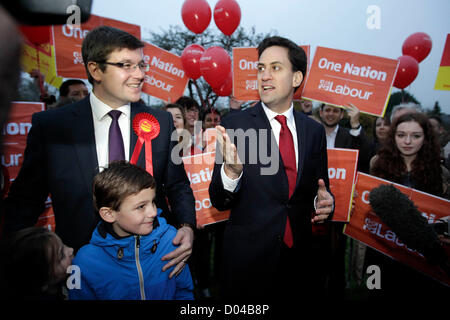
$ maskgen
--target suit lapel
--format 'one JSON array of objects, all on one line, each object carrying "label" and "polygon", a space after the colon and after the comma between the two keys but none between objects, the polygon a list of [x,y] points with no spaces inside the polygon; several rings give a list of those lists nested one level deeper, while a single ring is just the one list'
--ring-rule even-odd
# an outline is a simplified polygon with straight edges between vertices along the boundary
[{"label": "suit lapel", "polygon": [[72,140],[78,157],[78,161],[87,187],[90,191],[94,175],[98,172],[98,163],[94,130],[93,117],[89,97],[80,102],[80,104],[75,104],[72,110],[73,121],[69,121],[68,125],[71,125],[72,129]]},{"label": "suit lapel", "polygon": [[298,186],[301,176],[302,176],[305,159],[306,151],[305,153],[306,141],[306,130],[304,122],[304,118],[302,116],[298,111],[294,110],[294,116],[296,127],[297,136],[298,160],[297,178],[296,183],[296,187]]}]

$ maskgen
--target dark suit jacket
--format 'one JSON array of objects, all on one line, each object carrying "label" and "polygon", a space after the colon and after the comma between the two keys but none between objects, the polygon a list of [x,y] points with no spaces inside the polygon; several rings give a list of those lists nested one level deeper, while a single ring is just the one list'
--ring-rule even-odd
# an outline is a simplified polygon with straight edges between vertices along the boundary
[{"label": "dark suit jacket", "polygon": [[362,128],[360,135],[356,137],[350,134],[350,129],[339,126],[336,136],[334,148],[340,148],[355,149],[359,150],[358,162],[357,169],[365,173],[369,173],[370,151],[370,145]]},{"label": "dark suit jacket", "polygon": [[[294,111],[298,144],[298,173],[295,191],[289,200],[288,179],[267,117],[260,102],[256,106],[235,114],[230,115],[221,122],[226,129],[256,129],[256,141],[244,140],[245,157],[240,157],[244,164],[243,174],[236,192],[229,192],[224,189],[221,177],[221,164],[216,160],[209,192],[213,206],[220,210],[231,209],[231,215],[224,232],[223,279],[224,290],[238,295],[260,296],[273,289],[273,283],[280,259],[283,243],[283,238],[287,217],[289,215],[292,227],[294,242],[294,249],[288,249],[297,253],[298,261],[292,261],[293,266],[298,262],[300,268],[310,262],[309,255],[311,248],[311,215],[314,210],[313,202],[318,190],[318,180],[323,179],[328,187],[326,140],[325,130],[322,125],[299,112]],[[272,175],[262,175],[260,169],[270,167],[259,153],[264,146],[270,151],[270,142],[266,142],[263,137],[257,134],[262,131],[268,133],[274,144],[273,152],[278,156],[279,169]],[[258,152],[257,161],[251,161],[252,155],[248,152],[253,148]],[[242,148],[237,140],[232,138],[238,149]]]},{"label": "dark suit jacket", "polygon": [[[39,215],[43,212],[45,199],[50,194],[55,215],[56,231],[64,243],[72,247],[76,250],[89,241],[98,218],[94,212],[92,192],[92,179],[99,172],[97,159],[92,112],[89,97],[80,101],[61,108],[33,114],[32,127],[28,135],[23,164],[17,178],[12,185],[8,197],[5,201],[5,232],[14,231],[35,224]],[[156,110],[137,103],[131,103],[131,121],[137,113],[144,112],[152,114],[160,122],[161,132],[152,142],[154,177],[157,184],[156,205],[164,211],[163,215],[173,223],[189,223],[195,225],[195,210],[193,194],[182,163],[176,166],[171,160],[171,151],[176,142],[170,140],[174,126],[170,114],[164,111]],[[137,140],[137,137],[130,124],[130,158]],[[145,168],[145,148],[142,149],[137,165]],[[169,214],[166,195],[174,214]]]}]

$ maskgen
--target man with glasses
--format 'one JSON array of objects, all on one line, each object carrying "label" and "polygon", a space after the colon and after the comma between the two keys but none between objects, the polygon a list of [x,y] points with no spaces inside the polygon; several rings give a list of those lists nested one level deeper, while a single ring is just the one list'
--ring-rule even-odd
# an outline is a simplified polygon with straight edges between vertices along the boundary
[{"label": "man with glasses", "polygon": [[[17,178],[12,185],[6,204],[5,231],[12,231],[34,225],[45,207],[45,200],[50,192],[55,216],[56,232],[64,243],[76,250],[89,242],[93,229],[99,220],[94,211],[92,195],[92,180],[97,172],[114,160],[130,160],[138,138],[133,129],[132,121],[137,114],[145,113],[154,116],[160,124],[160,134],[152,140],[152,153],[153,175],[157,183],[155,203],[157,207],[163,209],[162,215],[172,224],[178,227],[178,232],[173,241],[175,245],[181,244],[176,250],[165,256],[163,260],[171,260],[164,266],[163,271],[175,266],[170,272],[171,277],[181,271],[190,255],[193,241],[193,226],[196,226],[194,199],[183,165],[175,165],[169,156],[176,142],[171,140],[172,131],[175,130],[172,119],[167,112],[152,109],[138,103],[148,65],[144,62],[142,49],[145,45],[133,36],[121,30],[105,26],[101,26],[91,31],[83,41],[82,50],[83,58],[89,82],[94,86],[89,96],[82,100],[59,109],[34,114],[25,152],[23,165]],[[146,168],[146,155],[143,147],[137,165]]]}]

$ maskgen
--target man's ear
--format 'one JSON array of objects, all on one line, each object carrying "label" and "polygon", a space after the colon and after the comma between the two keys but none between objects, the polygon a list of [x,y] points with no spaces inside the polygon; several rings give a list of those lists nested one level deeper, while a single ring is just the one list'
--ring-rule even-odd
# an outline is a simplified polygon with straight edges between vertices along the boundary
[{"label": "man's ear", "polygon": [[107,222],[112,223],[116,221],[115,215],[115,211],[111,208],[107,207],[102,207],[99,209],[99,213],[102,219]]},{"label": "man's ear", "polygon": [[100,68],[99,64],[95,62],[91,61],[89,62],[88,63],[88,70],[90,74],[95,81],[100,82],[102,78],[103,71]]},{"label": "man's ear", "polygon": [[303,79],[303,75],[301,71],[297,71],[294,73],[293,82],[293,86],[294,88],[300,86],[300,83],[301,85]]}]

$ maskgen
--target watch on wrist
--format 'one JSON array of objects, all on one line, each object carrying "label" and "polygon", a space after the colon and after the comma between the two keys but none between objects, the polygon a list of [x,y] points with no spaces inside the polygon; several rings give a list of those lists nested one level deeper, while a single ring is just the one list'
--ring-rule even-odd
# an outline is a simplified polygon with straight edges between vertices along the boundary
[{"label": "watch on wrist", "polygon": [[193,230],[195,230],[194,226],[192,224],[186,223],[182,223],[178,225],[178,229],[182,228],[183,227],[189,227]]}]

